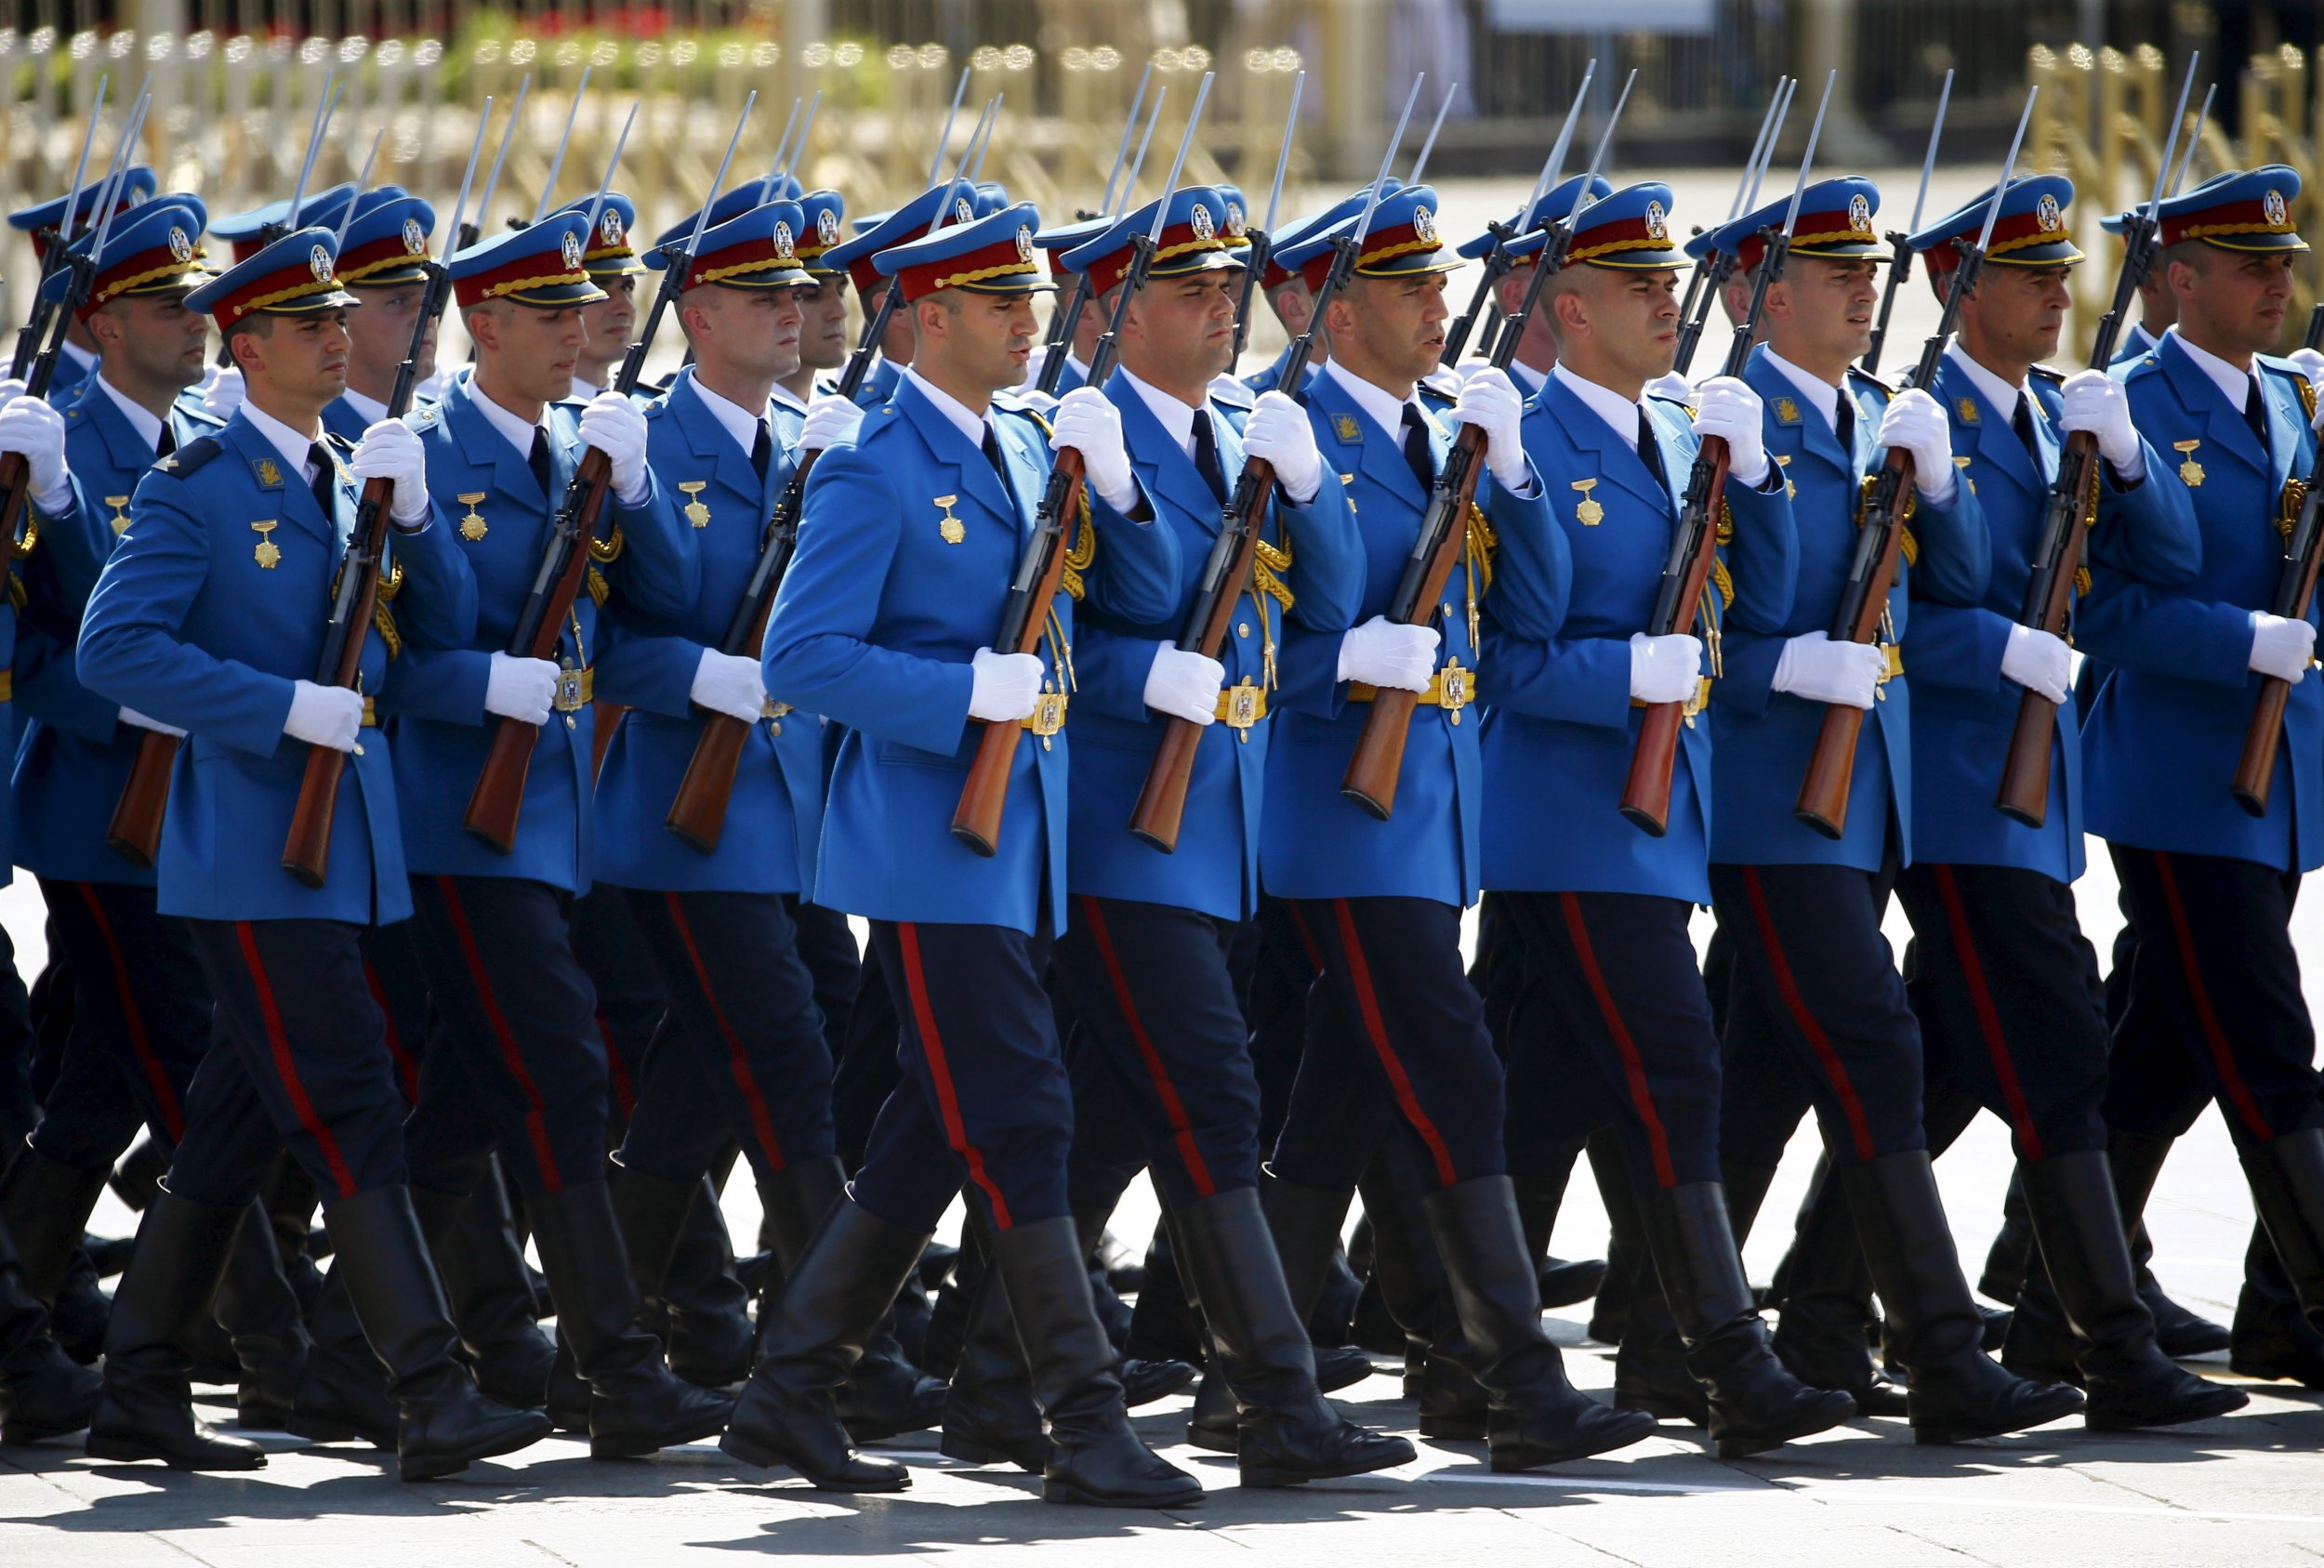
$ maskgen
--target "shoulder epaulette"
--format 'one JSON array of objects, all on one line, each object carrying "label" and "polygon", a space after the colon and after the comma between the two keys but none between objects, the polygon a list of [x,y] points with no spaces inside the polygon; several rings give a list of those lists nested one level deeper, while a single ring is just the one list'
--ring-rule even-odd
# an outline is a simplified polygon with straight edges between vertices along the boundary
[{"label": "shoulder epaulette", "polygon": [[2055,385],[2062,385],[2067,377],[2067,373],[2046,365],[2037,364],[2029,367],[2029,376]]},{"label": "shoulder epaulette", "polygon": [[189,476],[217,457],[223,451],[223,443],[215,436],[206,436],[178,447],[170,456],[160,459],[154,466],[154,469],[181,479]]},{"label": "shoulder epaulette", "polygon": [[1893,399],[1900,389],[1875,374],[1860,367],[1852,365],[1848,373],[1851,378],[1869,386]]},{"label": "shoulder epaulette", "polygon": [[1650,391],[1645,394],[1648,400],[1667,404],[1675,408],[1691,411],[1691,406],[1686,400],[1672,397],[1660,392]]},{"label": "shoulder epaulette", "polygon": [[442,405],[439,402],[432,402],[413,409],[408,416],[412,428],[417,430],[431,428],[442,418]]},{"label": "shoulder epaulette", "polygon": [[354,441],[335,432],[325,431],[323,437],[323,441],[327,449],[334,451],[344,456],[352,455],[356,445]]}]

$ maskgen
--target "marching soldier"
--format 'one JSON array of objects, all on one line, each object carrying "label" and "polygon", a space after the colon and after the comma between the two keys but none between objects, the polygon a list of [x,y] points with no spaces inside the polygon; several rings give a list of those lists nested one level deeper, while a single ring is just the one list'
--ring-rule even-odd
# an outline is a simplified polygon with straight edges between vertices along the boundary
[{"label": "marching soldier", "polygon": [[[826,250],[823,258],[829,267],[846,271],[867,320],[876,314],[888,284],[874,260],[880,252],[925,237],[938,211],[949,198],[973,215],[973,204],[967,195],[953,196],[949,183],[934,186],[893,211],[852,219],[853,237]],[[878,358],[853,400],[865,410],[877,409],[891,397],[915,351],[911,311],[900,309],[891,313],[878,345]]]},{"label": "marching soldier", "polygon": [[[429,240],[437,218],[431,204],[390,184],[365,192],[357,198],[342,246],[341,282],[363,301],[363,309],[350,315],[347,390],[324,410],[325,426],[347,440],[358,439],[364,428],[385,417],[399,367],[411,345],[414,318],[422,307],[429,275]],[[422,340],[416,378],[424,383],[434,372],[440,324],[430,323]]]},{"label": "marching soldier", "polygon": [[[2091,828],[2107,840],[2139,935],[2131,994],[2117,1038],[2169,1032],[2193,1055],[2235,1140],[2262,1220],[2299,1301],[2312,1318],[2324,1311],[2324,1108],[2318,1108],[2313,1032],[2287,922],[2301,874],[2324,861],[2324,785],[2310,766],[2324,733],[2324,695],[2307,682],[2316,619],[2283,619],[2270,613],[2299,480],[2315,463],[2314,397],[2298,367],[2265,351],[2280,339],[2294,257],[2308,249],[2288,215],[2301,184],[2291,168],[2267,165],[2212,181],[2162,204],[2161,265],[2180,314],[2156,351],[2119,371],[2137,427],[2181,459],[2149,468],[2148,485],[2185,495],[2200,539],[2200,561],[2098,559],[2079,629],[2091,652],[2111,668],[2085,733]],[[2171,1074],[2145,1056],[2117,1062],[2106,1106],[2117,1146],[2116,1191],[2126,1220],[2136,1219],[2164,1150],[2195,1113]],[[2261,678],[2291,682],[2281,743],[2263,814],[2251,815],[2227,790]]]},{"label": "marching soldier", "polygon": [[[639,1307],[605,1182],[606,1059],[593,1014],[593,991],[573,955],[570,905],[589,888],[594,837],[591,705],[598,591],[576,596],[559,632],[559,663],[508,654],[506,649],[584,449],[596,447],[612,459],[604,535],[583,540],[600,575],[646,610],[678,613],[699,584],[696,547],[645,463],[645,422],[631,401],[608,389],[577,414],[564,403],[586,336],[578,310],[601,296],[583,267],[587,216],[571,212],[481,243],[450,259],[455,294],[478,350],[475,371],[409,421],[429,452],[429,483],[479,590],[477,626],[457,647],[407,653],[382,697],[397,718],[399,786],[419,953],[442,1037],[427,1051],[412,1135],[432,1231],[448,1225],[488,1143],[517,1179],[558,1309],[561,1339],[579,1377],[552,1380],[550,1403],[563,1422],[588,1430],[594,1456],[627,1456],[704,1437],[720,1428],[727,1402],[672,1377],[654,1338],[631,1326]],[[515,840],[505,855],[462,827],[463,812],[500,721],[537,726]],[[447,1071],[473,1093],[430,1092]]]},{"label": "marching soldier", "polygon": [[[583,307],[580,315],[587,336],[577,362],[569,399],[584,405],[609,386],[628,345],[637,318],[635,296],[638,277],[646,270],[628,237],[637,215],[634,201],[618,191],[608,191],[597,215],[595,231],[585,237],[584,270],[604,296]],[[591,196],[566,205],[557,215],[579,214],[586,218],[597,199]]]},{"label": "marching soldier", "polygon": [[[287,235],[187,296],[187,307],[214,317],[244,379],[248,399],[222,431],[180,447],[146,476],[90,600],[78,651],[82,677],[96,692],[191,732],[179,756],[158,865],[160,911],[186,918],[225,1039],[194,1077],[166,1187],[146,1212],[134,1258],[116,1292],[107,1340],[105,1391],[87,1441],[95,1457],[163,1459],[180,1469],[254,1469],[265,1463],[257,1445],[209,1432],[191,1417],[182,1338],[216,1289],[229,1244],[280,1144],[287,1144],[322,1193],[336,1255],[400,1409],[399,1453],[406,1480],[439,1476],[546,1436],[544,1418],[490,1403],[454,1356],[454,1336],[406,1186],[400,1103],[355,942],[364,925],[406,913],[391,764],[361,691],[312,683],[331,578],[342,567],[358,477],[390,480],[394,559],[413,594],[395,613],[406,649],[459,642],[474,619],[474,588],[442,517],[429,505],[420,442],[391,422],[374,427],[348,465],[324,439],[320,412],[344,388],[344,310],[357,303],[337,282],[332,231],[312,228]],[[300,793],[309,752],[285,739],[350,753],[337,793],[327,881],[310,889],[282,868],[278,845]],[[363,627],[362,685],[376,688],[388,665],[387,645]]]},{"label": "marching soldier", "polygon": [[[1031,418],[991,409],[991,394],[1020,382],[1035,326],[1029,294],[1047,288],[1032,241],[1038,214],[1023,204],[920,236],[945,191],[936,190],[884,227],[907,242],[877,251],[865,297],[898,278],[916,351],[892,397],[818,460],[794,560],[772,613],[764,656],[767,689],[846,726],[828,798],[815,896],[865,918],[901,1021],[905,1081],[880,1109],[862,1166],[792,1271],[724,1447],[750,1464],[786,1463],[829,1490],[895,1491],[910,1483],[904,1468],[853,1454],[830,1396],[918,1260],[937,1220],[962,1186],[986,1227],[1050,1438],[1043,1496],[1107,1506],[1171,1507],[1198,1500],[1200,1485],[1150,1453],[1129,1429],[1112,1349],[1096,1317],[1063,1179],[1072,1109],[1042,975],[1051,934],[1064,926],[1066,737],[1074,595],[1046,606],[1049,657],[988,649],[1049,465]],[[1060,542],[1084,590],[1126,617],[1159,618],[1176,584],[1175,537],[1149,520],[1105,530],[1101,510]],[[1061,405],[1053,443],[1080,452],[1094,496],[1116,519],[1153,515],[1132,475],[1114,405],[1089,389]],[[997,853],[981,858],[945,831],[983,732],[971,720],[1032,729],[1016,751]]]},{"label": "marching soldier", "polygon": [[[8,214],[8,225],[31,237],[34,264],[44,263],[49,242],[42,236],[48,229],[71,235],[76,229],[93,231],[102,182],[94,180],[81,191],[76,202],[68,193]],[[49,401],[59,406],[97,368],[98,346],[83,322],[69,323],[60,356],[49,386]],[[123,174],[113,210],[116,216],[152,199],[158,184],[154,171],[149,165],[134,165]],[[75,209],[69,216],[65,210],[70,201]]]},{"label": "marching soldier", "polygon": [[[1036,246],[1045,255],[1054,293],[1054,309],[1062,311],[1079,277],[1065,261],[1068,254],[1114,228],[1113,220],[1103,216],[1081,219],[1042,231],[1035,236]],[[1056,399],[1087,384],[1090,360],[1107,320],[1093,299],[1088,301],[1076,321],[1072,340],[1063,346],[1067,360],[1058,377],[1053,395]],[[1025,378],[1018,391],[1029,402],[1036,395],[1052,348],[1046,341],[1037,346],[1027,364]]]},{"label": "marching soldier", "polygon": [[828,262],[828,252],[838,244],[845,215],[844,198],[836,191],[819,190],[800,195],[802,229],[796,241],[795,258],[812,282],[794,291],[802,311],[798,367],[775,383],[774,398],[803,418],[817,390],[818,377],[844,365],[850,350],[849,317],[850,280],[845,270]]}]

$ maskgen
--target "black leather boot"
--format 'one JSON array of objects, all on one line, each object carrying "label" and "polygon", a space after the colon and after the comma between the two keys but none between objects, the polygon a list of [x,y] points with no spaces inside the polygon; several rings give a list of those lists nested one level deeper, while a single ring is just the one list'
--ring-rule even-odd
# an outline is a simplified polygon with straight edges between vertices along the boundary
[{"label": "black leather boot", "polygon": [[[2084,1423],[2093,1430],[2112,1430],[2173,1425],[2224,1415],[2249,1403],[2243,1391],[2211,1383],[2180,1368],[2157,1348],[2151,1317],[2138,1298],[2106,1154],[2092,1151],[2057,1154],[2019,1166],[2043,1267],[2028,1273],[2012,1326],[2013,1338],[2037,1299],[2063,1311],[2088,1400]],[[2005,1344],[2002,1364],[2014,1368]]]},{"label": "black leather boot", "polygon": [[311,1312],[324,1281],[317,1260],[328,1252],[328,1236],[312,1226],[318,1205],[317,1192],[303,1168],[286,1152],[279,1156],[259,1200],[268,1215],[278,1263],[298,1298],[302,1313]]},{"label": "black leather boot", "polygon": [[1586,1456],[1627,1445],[1652,1434],[1655,1423],[1644,1415],[1611,1411],[1572,1388],[1558,1351],[1541,1331],[1538,1275],[1525,1253],[1512,1186],[1506,1177],[1491,1177],[1446,1187],[1423,1199],[1423,1208],[1446,1270],[1471,1370],[1488,1394],[1487,1440],[1491,1468],[1497,1471],[1514,1471]]},{"label": "black leather boot", "polygon": [[116,1289],[106,1345],[102,1392],[89,1425],[86,1451],[92,1457],[113,1460],[160,1459],[177,1469],[243,1470],[264,1468],[266,1455],[257,1443],[216,1432],[193,1417],[185,1339],[196,1323],[205,1323],[244,1207],[196,1204],[163,1190],[146,1208],[135,1256]]},{"label": "black leather boot", "polygon": [[1780,1314],[1772,1345],[1780,1362],[1804,1384],[1847,1391],[1864,1416],[1900,1416],[1909,1414],[1907,1391],[1879,1369],[1867,1337],[1876,1321],[1872,1306],[1873,1282],[1842,1186],[1828,1154],[1820,1158],[1795,1222],[1794,1242],[1778,1273]]},{"label": "black leather boot", "polygon": [[2072,1387],[2028,1382],[2001,1368],[1983,1350],[1984,1322],[1962,1274],[1925,1151],[1913,1151],[1842,1167],[1842,1181],[1884,1311],[1891,1357],[1906,1373],[1910,1423],[1920,1443],[1956,1443],[2038,1427],[2082,1410],[2083,1397]]},{"label": "black leather boot", "polygon": [[1602,1259],[1563,1259],[1548,1254],[1550,1240],[1573,1171],[1570,1163],[1556,1176],[1513,1177],[1521,1221],[1529,1253],[1539,1264],[1542,1299],[1545,1311],[1570,1306],[1593,1298],[1606,1274],[1606,1262]]},{"label": "black leather boot", "polygon": [[539,1325],[529,1275],[496,1161],[491,1161],[474,1190],[464,1196],[414,1187],[412,1196],[452,1312],[453,1322],[481,1392],[502,1405],[535,1409],[543,1407],[557,1348],[551,1336]]},{"label": "black leather boot", "polygon": [[52,1308],[96,1202],[104,1190],[109,1171],[89,1171],[58,1161],[29,1142],[20,1147],[0,1178],[0,1224],[13,1239],[19,1265],[33,1295]]},{"label": "black leather boot", "polygon": [[2255,1222],[2247,1246],[2244,1279],[2233,1320],[2230,1368],[2240,1375],[2265,1380],[2294,1379],[2308,1387],[2324,1389],[2324,1336],[2307,1319],[2263,1224]]},{"label": "black leather boot", "polygon": [[1855,1414],[1855,1402],[1843,1391],[1805,1385],[1776,1358],[1743,1270],[1728,1217],[1723,1184],[1701,1181],[1645,1193],[1642,1208],[1665,1299],[1684,1342],[1685,1369],[1704,1386],[1708,1400],[1708,1432],[1720,1456],[1733,1458],[1759,1453],[1843,1422]]},{"label": "black leather boot", "polygon": [[[676,1180],[627,1166],[616,1156],[611,1163],[607,1184],[640,1299],[650,1309],[658,1304],[667,1309],[670,1369],[691,1382],[708,1387],[725,1387],[747,1376],[751,1332],[746,1311],[740,1311],[740,1336],[711,1333],[706,1337],[712,1345],[723,1338],[733,1338],[730,1365],[680,1367],[679,1337],[695,1314],[668,1301],[665,1293],[674,1261],[682,1249],[725,1248],[725,1229],[720,1223],[715,1243],[692,1219],[697,1210],[714,1206],[704,1179]],[[702,1349],[706,1336],[694,1334],[695,1349]],[[695,1258],[697,1275],[706,1259]]]},{"label": "black leather boot", "polygon": [[2014,1306],[2024,1284],[2034,1236],[2022,1183],[2022,1166],[2014,1170],[2005,1193],[2001,1226],[1991,1242],[1976,1286],[1977,1293],[2005,1306]]},{"label": "black leather boot", "polygon": [[1586,1331],[1591,1338],[1604,1344],[1619,1345],[1627,1334],[1631,1298],[1642,1281],[1651,1289],[1655,1285],[1639,1219],[1634,1187],[1611,1129],[1601,1129],[1591,1134],[1585,1147],[1610,1221],[1605,1274],[1599,1283]]},{"label": "black leather boot", "polygon": [[288,1431],[310,1343],[297,1297],[278,1263],[271,1226],[264,1206],[255,1201],[236,1233],[215,1302],[215,1319],[227,1333],[242,1372],[236,1398],[239,1423],[247,1429]]},{"label": "black leather boot", "polygon": [[1119,1508],[1174,1508],[1199,1502],[1204,1493],[1199,1482],[1152,1453],[1130,1428],[1116,1372],[1116,1355],[1096,1314],[1086,1268],[1087,1248],[1072,1218],[1017,1224],[994,1235],[994,1271],[1007,1294],[1037,1401],[1051,1439],[1041,1494],[1045,1501]]},{"label": "black leather boot", "polygon": [[325,1276],[309,1322],[311,1340],[286,1429],[315,1443],[362,1441],[385,1451],[395,1448],[399,1415],[387,1391],[386,1370],[362,1331],[346,1278],[336,1264]]},{"label": "black leather boot", "polygon": [[992,1240],[989,1231],[971,1211],[971,1240],[981,1259],[959,1353],[942,1411],[939,1451],[950,1457],[976,1465],[1008,1461],[1035,1475],[1045,1472],[1050,1444],[1003,1286],[991,1262]]},{"label": "black leather boot", "polygon": [[732,1456],[756,1467],[788,1466],[819,1489],[850,1492],[894,1492],[910,1486],[910,1474],[902,1465],[858,1456],[832,1397],[918,1261],[932,1232],[905,1231],[842,1196],[788,1270],[782,1296],[761,1318],[761,1351],[720,1445]]},{"label": "black leather boot", "polygon": [[1163,1360],[1201,1366],[1205,1353],[1205,1325],[1192,1306],[1180,1258],[1176,1258],[1167,1226],[1157,1225],[1145,1255],[1142,1282],[1131,1312],[1129,1330],[1120,1345],[1124,1354],[1144,1360]]},{"label": "black leather boot", "polygon": [[557,1306],[560,1333],[572,1351],[576,1370],[590,1387],[588,1427],[592,1458],[628,1457],[709,1437],[723,1430],[733,1404],[732,1397],[686,1383],[667,1369],[659,1342],[635,1326],[639,1305],[606,1183],[593,1181],[530,1196],[527,1213]]},{"label": "black leather boot", "polygon": [[[1485,1442],[1489,1425],[1489,1399],[1470,1367],[1459,1315],[1421,1195],[1393,1172],[1390,1159],[1376,1159],[1359,1187],[1373,1226],[1372,1283],[1403,1337],[1409,1394],[1418,1403],[1418,1428],[1423,1436],[1448,1441]],[[1533,1258],[1538,1286],[1538,1258]]]},{"label": "black leather boot", "polygon": [[97,1405],[102,1380],[98,1371],[77,1364],[61,1351],[48,1331],[46,1310],[31,1291],[14,1258],[5,1226],[0,1226],[0,1443],[33,1443],[86,1428]]},{"label": "black leather boot", "polygon": [[654,1293],[667,1313],[667,1352],[672,1371],[702,1387],[727,1388],[740,1382],[749,1373],[755,1335],[749,1310],[752,1297],[737,1279],[731,1238],[724,1222],[716,1184],[707,1177],[695,1183],[694,1200],[683,1217],[675,1249]]},{"label": "black leather boot", "polygon": [[[983,1253],[966,1234],[947,1272],[934,1288],[930,1323],[924,1339],[924,1353],[919,1364],[933,1377],[949,1379],[957,1364],[975,1293],[985,1265]],[[922,1279],[928,1276],[923,1265]]]},{"label": "black leather boot", "polygon": [[388,1373],[388,1393],[398,1410],[397,1449],[401,1479],[415,1482],[455,1473],[476,1460],[515,1451],[550,1435],[550,1422],[541,1412],[499,1405],[480,1393],[469,1373],[455,1357],[456,1334],[407,1188],[384,1186],[342,1200],[326,1212],[325,1222],[334,1245],[336,1275],[342,1272],[367,1339]]},{"label": "black leather boot", "polygon": [[1239,1415],[1238,1471],[1245,1486],[1270,1487],[1367,1472],[1408,1462],[1415,1456],[1410,1443],[1375,1433],[1344,1419],[1316,1388],[1312,1352],[1304,1323],[1292,1306],[1255,1189],[1235,1189],[1194,1203],[1169,1215],[1181,1261],[1190,1280]]}]

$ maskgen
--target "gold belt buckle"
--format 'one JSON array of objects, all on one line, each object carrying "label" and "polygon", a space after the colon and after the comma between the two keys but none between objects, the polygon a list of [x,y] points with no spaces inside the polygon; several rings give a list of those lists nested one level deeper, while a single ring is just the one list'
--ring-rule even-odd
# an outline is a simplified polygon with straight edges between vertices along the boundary
[{"label": "gold belt buckle", "polygon": [[593,685],[593,667],[575,668],[569,661],[561,667],[552,705],[555,711],[569,714],[578,711],[589,703]]},{"label": "gold belt buckle", "polygon": [[1040,738],[1046,749],[1050,747],[1051,738],[1061,731],[1064,726],[1068,695],[1062,692],[1045,690],[1038,697],[1033,713],[1022,721],[1023,727]]},{"label": "gold belt buckle", "polygon": [[1712,688],[1712,680],[1708,677],[1701,677],[1698,680],[1696,692],[1684,704],[1682,711],[1684,723],[1692,728],[1697,715],[1707,707]]},{"label": "gold belt buckle", "polygon": [[[777,721],[793,712],[793,705],[769,696],[762,701],[761,720]],[[781,724],[774,722],[771,733],[781,734]]]},{"label": "gold belt buckle", "polygon": [[1221,692],[1217,718],[1231,729],[1243,732],[1241,738],[1247,743],[1248,731],[1266,715],[1264,689],[1247,679]]},{"label": "gold belt buckle", "polygon": [[1473,699],[1472,670],[1462,668],[1456,659],[1448,664],[1438,673],[1439,705],[1446,711],[1449,721],[1456,726],[1461,723],[1460,713]]}]

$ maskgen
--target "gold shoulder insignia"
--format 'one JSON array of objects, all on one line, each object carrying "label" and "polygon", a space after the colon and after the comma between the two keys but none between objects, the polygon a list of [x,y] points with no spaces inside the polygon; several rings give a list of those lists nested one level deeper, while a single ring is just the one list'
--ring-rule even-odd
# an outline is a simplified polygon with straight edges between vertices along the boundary
[{"label": "gold shoulder insignia", "polygon": [[1975,400],[1970,396],[1964,395],[1956,401],[1956,415],[1962,424],[1973,426],[1981,424],[1981,414]]},{"label": "gold shoulder insignia", "polygon": [[1343,444],[1358,445],[1362,443],[1361,430],[1355,416],[1351,414],[1343,413],[1335,416],[1333,423],[1333,432],[1337,440]]},{"label": "gold shoulder insignia", "polygon": [[1773,407],[1777,422],[1785,426],[1795,426],[1801,423],[1801,411],[1795,400],[1788,396],[1779,396],[1775,401]]},{"label": "gold shoulder insignia", "polygon": [[273,457],[260,457],[256,464],[256,476],[262,488],[272,489],[280,488],[283,482],[282,471]]}]

